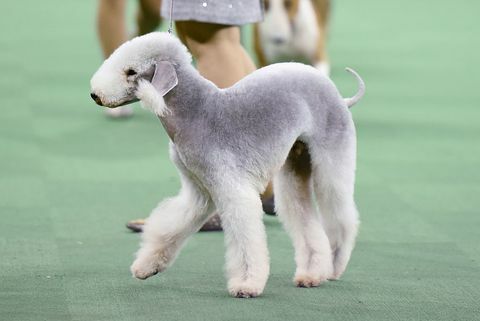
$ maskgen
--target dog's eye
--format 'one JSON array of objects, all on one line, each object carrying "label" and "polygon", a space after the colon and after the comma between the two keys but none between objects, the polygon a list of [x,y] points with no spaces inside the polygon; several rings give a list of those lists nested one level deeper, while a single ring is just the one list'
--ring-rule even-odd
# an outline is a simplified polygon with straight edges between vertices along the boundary
[{"label": "dog's eye", "polygon": [[133,76],[137,74],[137,72],[133,69],[129,68],[131,69],[126,70],[126,75],[129,76]]}]

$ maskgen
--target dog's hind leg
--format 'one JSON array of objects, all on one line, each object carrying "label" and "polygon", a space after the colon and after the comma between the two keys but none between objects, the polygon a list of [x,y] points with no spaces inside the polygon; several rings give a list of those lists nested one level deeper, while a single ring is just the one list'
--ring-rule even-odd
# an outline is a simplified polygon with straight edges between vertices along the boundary
[{"label": "dog's hind leg", "polygon": [[322,160],[318,165],[314,166],[314,188],[323,222],[327,232],[332,250],[334,271],[329,279],[338,279],[345,270],[355,243],[359,223],[358,214],[353,198],[354,186],[355,158],[354,144],[348,148],[340,152],[323,153]]},{"label": "dog's hind leg", "polygon": [[332,272],[332,255],[328,239],[318,214],[313,203],[313,193],[311,173],[310,154],[304,143],[297,141],[292,148],[286,162],[274,179],[274,191],[277,214],[292,239],[295,250],[296,271],[294,279],[295,284],[300,287],[308,287],[317,286],[328,278]]},{"label": "dog's hind leg", "polygon": [[142,237],[141,249],[137,252],[136,259],[131,267],[131,271],[134,276],[140,279],[145,279],[164,270],[172,264],[182,246],[190,235],[196,232],[204,223],[208,219],[208,215],[213,211],[213,204],[208,193],[197,184],[192,178],[187,175],[187,170],[179,163],[174,151],[172,151],[172,159],[176,164],[180,171],[182,186],[180,193],[175,197],[163,201],[153,210],[150,216],[146,221]]},{"label": "dog's hind leg", "polygon": [[245,298],[256,297],[262,293],[269,275],[269,261],[265,230],[262,220],[263,214],[262,205],[259,195],[259,191],[251,185],[249,181],[233,175],[226,175],[216,181],[214,189],[210,192],[222,221],[222,226],[224,231],[226,251],[226,272],[228,280],[228,291],[233,297]]}]

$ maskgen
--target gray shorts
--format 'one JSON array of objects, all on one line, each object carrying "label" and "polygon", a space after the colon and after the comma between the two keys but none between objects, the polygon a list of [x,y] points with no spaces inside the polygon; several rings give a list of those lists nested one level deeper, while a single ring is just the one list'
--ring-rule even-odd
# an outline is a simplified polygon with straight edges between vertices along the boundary
[{"label": "gray shorts", "polygon": [[[263,5],[261,0],[173,0],[173,21],[195,21],[228,25],[240,25],[257,22],[263,20]],[[161,15],[168,21],[170,17],[170,6],[171,0],[162,1]]]}]

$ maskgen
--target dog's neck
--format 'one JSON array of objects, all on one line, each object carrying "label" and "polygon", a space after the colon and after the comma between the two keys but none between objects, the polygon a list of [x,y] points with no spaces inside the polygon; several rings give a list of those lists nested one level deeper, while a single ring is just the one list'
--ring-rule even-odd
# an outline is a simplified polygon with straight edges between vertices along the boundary
[{"label": "dog's neck", "polygon": [[207,97],[219,90],[213,83],[201,76],[193,66],[189,65],[177,66],[175,68],[177,74],[178,82],[177,86],[164,96],[164,100],[167,107],[170,111],[163,116],[158,116],[161,122],[171,140],[173,141],[182,123],[192,117],[192,115],[199,115]]}]

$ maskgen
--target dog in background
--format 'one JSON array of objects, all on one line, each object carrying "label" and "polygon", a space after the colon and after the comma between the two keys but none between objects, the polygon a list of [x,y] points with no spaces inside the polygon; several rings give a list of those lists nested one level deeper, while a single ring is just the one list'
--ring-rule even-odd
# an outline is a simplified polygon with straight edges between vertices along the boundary
[{"label": "dog in background", "polygon": [[265,16],[263,23],[254,24],[254,46],[260,66],[265,66],[272,63],[286,61],[297,61],[306,63],[314,66],[325,74],[329,74],[330,68],[326,51],[326,43],[327,25],[330,6],[330,0],[264,0]]}]

